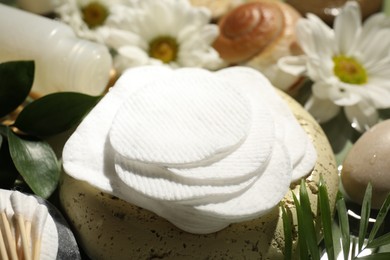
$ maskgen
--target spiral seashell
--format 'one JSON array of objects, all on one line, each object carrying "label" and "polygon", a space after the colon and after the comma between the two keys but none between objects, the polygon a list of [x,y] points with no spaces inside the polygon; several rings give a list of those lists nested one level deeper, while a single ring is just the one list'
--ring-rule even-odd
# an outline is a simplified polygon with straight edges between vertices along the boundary
[{"label": "spiral seashell", "polygon": [[269,1],[259,0],[240,5],[221,18],[219,22],[220,34],[214,43],[214,47],[220,54],[223,59],[230,63],[239,63],[248,60],[265,49],[271,44],[280,38],[285,36],[285,32],[290,29],[285,27],[294,27],[297,19],[291,19],[290,13],[293,13],[293,16],[299,18],[300,16],[293,8],[281,2],[275,1]]},{"label": "spiral seashell", "polygon": [[220,34],[213,45],[223,59],[229,64],[238,64],[252,67],[260,71],[278,88],[285,90],[297,83],[299,79],[290,75],[285,74],[278,69],[276,64],[278,59],[284,56],[297,55],[302,53],[302,52],[296,41],[295,28],[297,22],[302,16],[291,6],[281,1],[263,0],[252,0],[233,9],[219,20],[219,24]]}]

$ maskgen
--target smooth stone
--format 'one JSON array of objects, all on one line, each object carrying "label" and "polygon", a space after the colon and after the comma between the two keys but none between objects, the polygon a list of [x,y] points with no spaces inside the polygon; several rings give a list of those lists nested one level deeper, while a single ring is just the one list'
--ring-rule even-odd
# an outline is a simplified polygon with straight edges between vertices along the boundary
[{"label": "smooth stone", "polygon": [[361,204],[365,193],[366,188],[369,182],[371,182],[372,188],[372,208],[380,208],[390,191],[390,162],[389,158],[390,152],[390,120],[386,120],[376,125],[362,135],[348,153],[344,161],[341,173],[341,179],[345,191],[352,201]]}]

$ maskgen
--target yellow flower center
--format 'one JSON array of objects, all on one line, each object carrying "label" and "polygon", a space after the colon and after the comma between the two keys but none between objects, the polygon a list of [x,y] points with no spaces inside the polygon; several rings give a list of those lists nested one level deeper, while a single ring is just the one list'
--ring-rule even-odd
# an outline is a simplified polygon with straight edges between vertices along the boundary
[{"label": "yellow flower center", "polygon": [[149,45],[149,56],[160,60],[165,63],[168,63],[176,60],[179,46],[178,45],[175,39],[169,36],[161,36],[163,37],[158,37],[152,40]]},{"label": "yellow flower center", "polygon": [[88,25],[89,28],[95,28],[95,27],[103,25],[109,13],[106,7],[107,6],[105,6],[98,2],[91,2],[85,6],[81,9],[84,22]]},{"label": "yellow flower center", "polygon": [[348,57],[341,55],[333,57],[334,66],[333,70],[335,74],[341,81],[346,83],[359,85],[364,84],[367,82],[367,74],[365,69],[357,60],[352,57]]}]

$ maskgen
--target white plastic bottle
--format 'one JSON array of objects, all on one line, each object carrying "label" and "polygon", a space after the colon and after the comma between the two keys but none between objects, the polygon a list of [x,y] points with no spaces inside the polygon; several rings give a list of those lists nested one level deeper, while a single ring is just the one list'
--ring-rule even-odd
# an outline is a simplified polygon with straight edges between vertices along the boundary
[{"label": "white plastic bottle", "polygon": [[41,95],[62,91],[72,91],[95,95],[101,94],[108,83],[112,66],[112,58],[106,46],[96,43],[78,38],[70,27],[64,23],[20,10],[19,9],[0,4],[0,63],[7,61],[26,60],[35,60],[35,76],[33,86],[33,91]]},{"label": "white plastic bottle", "polygon": [[16,5],[20,8],[27,11],[38,14],[48,14],[53,11],[54,7],[54,0],[32,0],[34,1],[28,0],[16,0]]}]

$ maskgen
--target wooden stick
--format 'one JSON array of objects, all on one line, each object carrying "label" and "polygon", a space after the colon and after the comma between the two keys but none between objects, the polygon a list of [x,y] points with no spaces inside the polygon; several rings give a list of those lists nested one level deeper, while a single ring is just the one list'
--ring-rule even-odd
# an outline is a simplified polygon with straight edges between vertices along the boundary
[{"label": "wooden stick", "polygon": [[26,234],[27,240],[27,245],[31,246],[32,248],[31,235],[31,230],[32,220],[36,209],[38,205],[38,203],[35,197],[31,196],[27,196],[24,201],[24,205],[23,210],[24,208],[23,215],[25,219]]},{"label": "wooden stick", "polygon": [[26,235],[27,241],[27,245],[30,245],[28,246],[32,245],[31,238],[31,220],[29,221],[30,220],[25,220]]},{"label": "wooden stick", "polygon": [[7,215],[6,213],[7,207],[9,203],[9,196],[7,195],[1,194],[0,197],[0,223],[2,224],[5,241],[8,251],[8,256],[13,260],[18,260],[16,245],[16,242],[12,231],[11,230],[12,224],[11,226]]},{"label": "wooden stick", "polygon": [[31,260],[31,252],[26,233],[25,220],[25,216],[28,215],[25,211],[26,209],[24,202],[26,202],[26,196],[21,193],[17,191],[15,191],[11,193],[10,198],[11,204],[14,212],[14,216],[17,222],[18,229],[21,239],[21,244],[23,251],[23,255],[25,260]]},{"label": "wooden stick", "polygon": [[38,260],[40,259],[41,245],[41,239],[39,239],[33,242],[36,242],[34,243],[33,254],[33,260]]},{"label": "wooden stick", "polygon": [[32,228],[32,237],[34,242],[33,251],[33,260],[40,260],[41,244],[42,236],[47,218],[48,214],[48,210],[46,206],[42,205],[38,205],[34,213],[34,216],[32,222],[33,223]]},{"label": "wooden stick", "polygon": [[25,221],[23,215],[15,215],[16,218],[19,230],[21,237],[23,251],[24,257],[25,260],[31,260],[31,254],[26,234]]},{"label": "wooden stick", "polygon": [[6,239],[8,246],[9,253],[12,260],[18,260],[17,252],[16,247],[16,242],[14,237],[11,231],[11,227],[6,214],[4,210],[2,213],[1,211],[1,219],[5,232]]},{"label": "wooden stick", "polygon": [[3,235],[1,229],[0,230],[0,253],[1,259],[6,260],[10,259],[8,257],[8,256],[4,240]]}]

